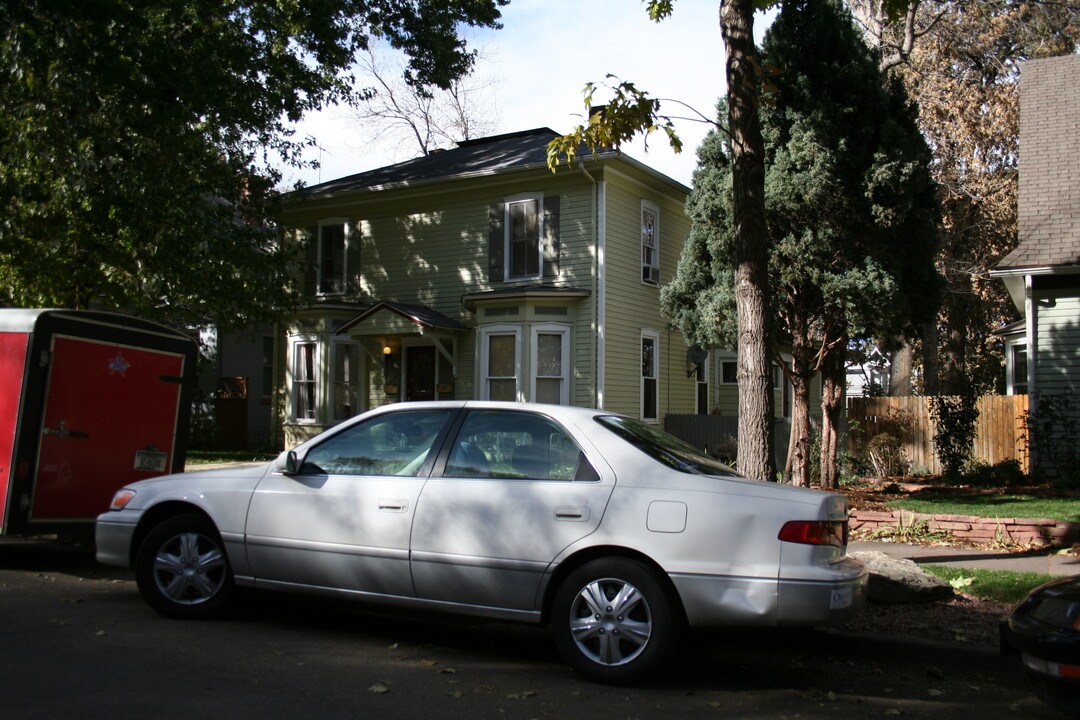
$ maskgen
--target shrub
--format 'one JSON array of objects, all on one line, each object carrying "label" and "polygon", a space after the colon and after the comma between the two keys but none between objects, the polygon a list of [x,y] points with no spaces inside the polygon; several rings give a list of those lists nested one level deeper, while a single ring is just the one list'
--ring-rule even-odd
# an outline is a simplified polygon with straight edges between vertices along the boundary
[{"label": "shrub", "polygon": [[959,476],[964,464],[971,456],[976,433],[979,414],[976,395],[961,395],[959,396],[937,396],[929,398],[930,413],[935,425],[933,443],[946,475],[954,478]]},{"label": "shrub", "polygon": [[880,433],[871,439],[867,447],[867,453],[876,476],[881,477],[891,477],[902,474],[906,463],[901,443],[896,437],[888,433]]}]

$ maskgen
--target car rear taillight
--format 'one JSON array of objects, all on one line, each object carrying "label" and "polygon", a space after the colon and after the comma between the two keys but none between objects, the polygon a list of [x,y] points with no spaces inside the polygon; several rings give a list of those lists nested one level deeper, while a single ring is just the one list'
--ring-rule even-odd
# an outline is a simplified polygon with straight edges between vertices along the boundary
[{"label": "car rear taillight", "polygon": [[826,545],[838,547],[843,547],[847,545],[848,535],[848,525],[846,521],[788,521],[782,528],[778,536],[781,541],[813,545]]}]

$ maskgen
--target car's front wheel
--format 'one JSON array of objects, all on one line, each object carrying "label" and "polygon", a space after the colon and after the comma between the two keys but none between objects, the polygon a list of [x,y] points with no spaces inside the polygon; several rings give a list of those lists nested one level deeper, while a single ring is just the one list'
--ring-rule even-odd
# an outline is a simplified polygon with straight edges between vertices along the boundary
[{"label": "car's front wheel", "polygon": [[175,516],[164,520],[149,532],[138,550],[135,566],[137,585],[145,600],[159,613],[171,617],[190,619],[204,619],[218,614],[231,598],[234,586],[233,575],[219,535],[213,524],[203,515],[192,513]]},{"label": "car's front wheel", "polygon": [[552,607],[552,627],[556,645],[569,665],[588,679],[609,684],[631,684],[639,682],[660,668],[677,644],[680,626],[677,612],[669,594],[653,570],[642,563],[627,558],[611,558],[588,562],[569,574],[556,592]]}]

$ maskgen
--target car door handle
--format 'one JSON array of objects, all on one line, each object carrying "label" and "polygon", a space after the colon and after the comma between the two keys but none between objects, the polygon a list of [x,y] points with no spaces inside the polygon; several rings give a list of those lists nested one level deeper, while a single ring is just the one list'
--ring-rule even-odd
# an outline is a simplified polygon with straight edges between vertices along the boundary
[{"label": "car door handle", "polygon": [[405,512],[408,507],[408,502],[404,500],[379,500],[379,510],[389,512]]},{"label": "car door handle", "polygon": [[559,520],[583,522],[588,520],[590,515],[589,508],[575,507],[557,507],[555,510],[555,518]]}]

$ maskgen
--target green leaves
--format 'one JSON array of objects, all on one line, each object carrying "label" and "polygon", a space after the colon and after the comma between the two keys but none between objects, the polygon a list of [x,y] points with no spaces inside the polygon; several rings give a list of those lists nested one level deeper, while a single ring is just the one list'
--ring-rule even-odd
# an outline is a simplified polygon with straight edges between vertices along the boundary
[{"label": "green leaves", "polygon": [[308,111],[355,97],[350,75],[355,53],[376,33],[410,56],[409,79],[416,84],[445,84],[471,67],[472,55],[458,34],[462,24],[496,27],[503,0],[357,0],[294,1],[130,0],[0,0],[5,22],[0,31],[0,301],[6,304],[120,308],[178,326],[214,322],[226,328],[279,317],[297,300],[290,287],[295,261],[276,242],[273,226],[279,203],[279,160],[297,166],[310,139],[295,137],[291,124]]},{"label": "green leaves", "polygon": [[[660,99],[653,98],[630,81],[619,81],[614,86],[606,83],[601,86],[611,91],[613,98],[605,105],[594,105],[593,100],[597,87],[594,83],[588,83],[583,90],[585,107],[588,120],[586,124],[577,126],[569,133],[550,141],[547,152],[548,166],[554,173],[564,158],[567,165],[571,164],[582,146],[589,149],[594,155],[603,150],[615,149],[642,133],[646,139],[654,132],[663,132],[674,152],[682,152],[682,143],[677,134],[672,118],[660,114]],[[619,80],[615,76],[608,74],[606,80]]]}]

